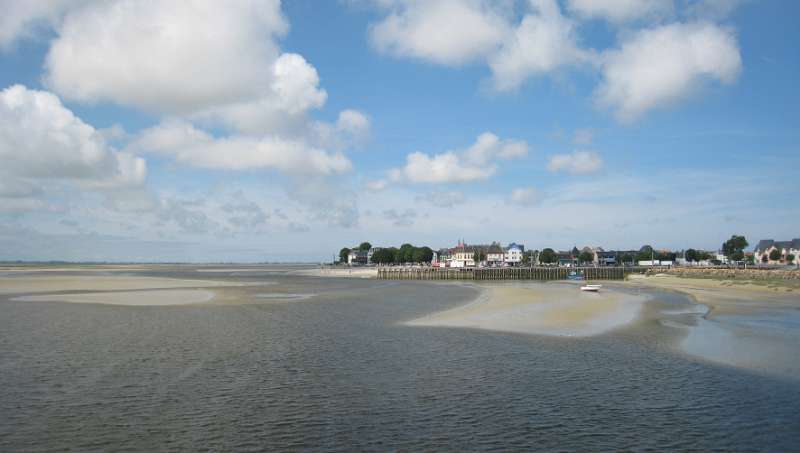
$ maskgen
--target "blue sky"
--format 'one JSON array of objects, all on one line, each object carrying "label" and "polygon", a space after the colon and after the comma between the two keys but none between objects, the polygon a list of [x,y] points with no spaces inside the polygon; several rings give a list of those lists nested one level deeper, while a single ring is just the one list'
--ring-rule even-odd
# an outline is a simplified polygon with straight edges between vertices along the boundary
[{"label": "blue sky", "polygon": [[800,57],[796,2],[728,0],[446,0],[419,2],[410,0],[171,2],[85,0],[24,3],[9,2],[0,21],[0,234],[0,259],[147,261],[317,261],[327,259],[341,247],[368,240],[377,245],[424,244],[439,248],[457,242],[522,242],[530,248],[589,246],[636,249],[645,243],[672,248],[715,248],[731,234],[745,234],[753,245],[760,238],[789,239],[798,236],[798,132]]}]

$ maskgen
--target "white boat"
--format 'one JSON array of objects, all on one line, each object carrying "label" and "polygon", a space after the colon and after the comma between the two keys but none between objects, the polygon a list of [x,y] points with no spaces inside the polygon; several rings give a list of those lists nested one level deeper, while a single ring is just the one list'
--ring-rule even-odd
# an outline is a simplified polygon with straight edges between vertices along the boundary
[{"label": "white boat", "polygon": [[580,287],[580,291],[585,291],[598,292],[602,285],[592,284],[588,284]]}]

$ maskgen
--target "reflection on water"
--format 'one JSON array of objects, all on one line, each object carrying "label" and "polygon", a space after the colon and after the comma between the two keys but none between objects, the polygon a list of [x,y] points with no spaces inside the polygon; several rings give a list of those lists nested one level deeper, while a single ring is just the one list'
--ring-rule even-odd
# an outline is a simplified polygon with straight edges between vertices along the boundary
[{"label": "reflection on water", "polygon": [[[758,450],[791,451],[800,441],[800,391],[797,382],[695,360],[668,347],[685,334],[651,320],[598,337],[570,339],[459,329],[404,327],[400,322],[456,306],[476,293],[468,287],[432,283],[300,278],[288,275],[247,273],[224,278],[240,281],[274,280],[269,292],[319,295],[311,299],[288,303],[257,303],[265,288],[222,288],[220,299],[244,298],[249,304],[158,307],[131,307],[0,300],[0,451],[72,449],[77,450],[357,450],[461,450],[514,449],[603,450],[657,448],[663,450]],[[679,309],[689,305],[680,295],[659,295],[655,309]],[[176,270],[174,276],[191,278]]]}]

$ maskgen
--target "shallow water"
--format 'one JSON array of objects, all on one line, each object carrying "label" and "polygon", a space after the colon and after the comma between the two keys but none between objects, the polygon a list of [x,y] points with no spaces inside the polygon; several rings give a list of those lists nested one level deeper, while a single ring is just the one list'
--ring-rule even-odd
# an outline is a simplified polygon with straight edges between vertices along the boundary
[{"label": "shallow water", "polygon": [[[399,323],[459,305],[477,294],[473,288],[436,283],[302,278],[280,272],[215,274],[214,279],[275,283],[267,287],[219,288],[219,304],[165,307],[144,307],[13,301],[0,297],[0,451],[94,450],[139,451],[162,450],[490,450],[526,449],[584,451],[655,448],[663,450],[792,451],[800,442],[800,388],[797,381],[709,363],[674,350],[687,333],[659,323],[655,315],[660,310],[683,310],[691,304],[678,294],[659,293],[641,322],[598,337],[571,339],[463,329],[408,327]],[[267,293],[316,294],[312,299],[279,303],[256,296]],[[179,269],[154,273],[160,276],[209,279],[208,275]]]}]

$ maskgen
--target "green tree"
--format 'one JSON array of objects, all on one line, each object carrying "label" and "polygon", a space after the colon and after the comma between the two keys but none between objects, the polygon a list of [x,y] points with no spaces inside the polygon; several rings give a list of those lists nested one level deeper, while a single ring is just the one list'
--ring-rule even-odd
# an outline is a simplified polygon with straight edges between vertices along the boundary
[{"label": "green tree", "polygon": [[786,258],[788,264],[792,264],[796,258],[794,254],[788,254]]},{"label": "green tree", "polygon": [[686,250],[684,255],[686,260],[690,262],[694,262],[699,261],[698,257],[698,253],[695,249],[691,249],[691,248]]},{"label": "green tree", "polygon": [[636,256],[636,261],[649,261],[653,259],[655,254],[653,248],[649,245],[644,245],[640,250]]},{"label": "green tree", "polygon": [[359,251],[369,251],[371,248],[372,250],[372,245],[368,242],[363,242],[358,246]]},{"label": "green tree", "polygon": [[413,257],[413,261],[417,263],[428,263],[432,261],[433,255],[433,250],[426,246],[423,247],[415,248],[412,253]]},{"label": "green tree", "polygon": [[744,236],[736,235],[732,235],[731,238],[722,244],[722,249],[725,256],[732,261],[739,261],[743,260],[744,256],[743,250],[748,246],[748,242]]},{"label": "green tree", "polygon": [[594,260],[594,256],[591,252],[587,251],[584,251],[579,254],[578,258],[581,263],[588,263],[593,261]]},{"label": "green tree", "polygon": [[399,260],[398,263],[405,263],[414,261],[414,251],[415,247],[411,244],[407,243],[403,243],[400,248],[398,255]]},{"label": "green tree", "polygon": [[780,250],[776,248],[774,248],[769,254],[769,259],[772,261],[780,261],[782,255]]},{"label": "green tree", "polygon": [[551,248],[544,248],[539,256],[540,262],[545,263],[551,264],[557,262],[558,258],[556,252]]},{"label": "green tree", "polygon": [[373,253],[372,258],[372,262],[379,264],[389,264],[394,262],[394,250],[391,248],[384,248],[377,250]]},{"label": "green tree", "polygon": [[340,250],[339,255],[339,261],[342,263],[346,263],[348,260],[349,255],[350,251],[350,248],[345,247]]}]

